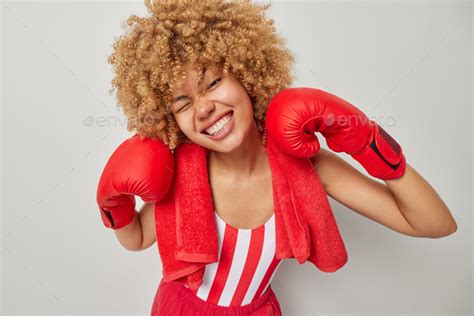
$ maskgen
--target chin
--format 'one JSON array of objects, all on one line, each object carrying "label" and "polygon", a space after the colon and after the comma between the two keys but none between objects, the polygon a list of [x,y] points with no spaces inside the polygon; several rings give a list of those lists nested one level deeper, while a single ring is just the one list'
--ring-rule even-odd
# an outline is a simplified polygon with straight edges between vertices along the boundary
[{"label": "chin", "polygon": [[209,140],[205,142],[201,142],[202,144],[201,146],[205,147],[216,152],[223,153],[230,153],[240,146],[242,144],[244,136],[241,132],[237,134],[229,135],[225,140],[219,141]]},{"label": "chin", "polygon": [[223,142],[218,144],[214,143],[208,144],[211,150],[222,153],[229,153],[238,148],[241,142],[234,139],[228,142]]}]

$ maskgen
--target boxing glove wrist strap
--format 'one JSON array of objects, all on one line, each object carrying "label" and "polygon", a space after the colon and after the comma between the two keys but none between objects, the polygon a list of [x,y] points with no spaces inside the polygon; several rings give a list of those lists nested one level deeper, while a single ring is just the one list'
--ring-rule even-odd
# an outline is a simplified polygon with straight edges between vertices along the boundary
[{"label": "boxing glove wrist strap", "polygon": [[404,156],[400,145],[380,126],[375,122],[371,122],[373,126],[372,138],[368,146],[358,153],[350,155],[356,160],[365,168],[370,175],[383,180],[388,180],[400,178],[404,174],[406,167],[406,160]]},{"label": "boxing glove wrist strap", "polygon": [[115,230],[126,226],[132,222],[136,212],[135,209],[135,200],[133,196],[129,196],[126,201],[119,205],[115,207],[107,207],[99,206],[101,217],[103,223],[107,228],[111,228]]}]

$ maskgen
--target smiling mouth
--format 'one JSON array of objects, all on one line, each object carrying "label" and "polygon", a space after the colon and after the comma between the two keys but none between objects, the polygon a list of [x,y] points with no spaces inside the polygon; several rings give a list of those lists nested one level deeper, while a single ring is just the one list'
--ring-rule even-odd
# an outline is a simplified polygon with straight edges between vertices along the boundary
[{"label": "smiling mouth", "polygon": [[209,136],[216,136],[227,128],[231,122],[233,115],[233,111],[231,111],[223,117],[215,124],[209,128],[200,132],[202,133]]}]

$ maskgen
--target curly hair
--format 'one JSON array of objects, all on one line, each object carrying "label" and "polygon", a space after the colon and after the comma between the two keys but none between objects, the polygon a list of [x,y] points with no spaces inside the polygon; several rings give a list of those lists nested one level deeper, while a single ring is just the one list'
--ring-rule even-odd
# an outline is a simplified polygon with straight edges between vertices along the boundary
[{"label": "curly hair", "polygon": [[202,69],[218,65],[236,76],[245,88],[251,100],[258,129],[263,133],[266,108],[274,95],[292,84],[292,77],[289,72],[296,57],[285,46],[285,40],[277,34],[273,19],[266,19],[264,13],[269,8],[270,4],[261,5],[252,3],[248,0],[231,1],[217,0],[151,0],[144,0],[150,15],[146,17],[130,16],[127,20],[127,33],[115,39],[112,52],[108,59],[108,63],[113,65],[115,76],[111,83],[112,87],[110,94],[117,88],[117,102],[127,116],[127,131],[135,131],[143,137],[158,137],[173,151],[180,144],[188,141],[181,131],[171,112],[171,91],[185,82],[185,65],[192,65],[202,76]]}]

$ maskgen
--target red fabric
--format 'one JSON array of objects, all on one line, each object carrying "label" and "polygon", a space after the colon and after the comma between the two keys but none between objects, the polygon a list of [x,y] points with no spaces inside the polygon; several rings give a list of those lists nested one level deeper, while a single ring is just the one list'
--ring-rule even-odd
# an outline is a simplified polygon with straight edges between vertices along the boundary
[{"label": "red fabric", "polygon": [[281,310],[279,302],[270,285],[264,294],[256,300],[249,304],[240,306],[221,306],[207,302],[197,297],[193,291],[185,287],[182,283],[174,281],[168,282],[161,281],[155,296],[151,312],[151,316],[204,316],[212,315],[217,316],[235,316],[239,315],[260,316],[281,316]]},{"label": "red fabric", "polygon": [[[232,261],[234,256],[234,251],[230,252],[223,252],[219,264],[217,268],[215,279],[209,292],[209,296],[207,298],[208,301],[212,303],[217,304],[218,303],[224,289],[225,284],[229,275],[230,269],[232,265]],[[237,234],[227,233],[224,237],[222,244],[222,249],[234,248],[237,241]]]},{"label": "red fabric", "polygon": [[264,234],[266,232],[262,229],[256,229],[251,236],[249,247],[251,249],[248,253],[239,283],[232,299],[230,303],[231,306],[237,306],[241,305],[247,291],[257,268],[258,263],[262,254]]},{"label": "red fabric", "polygon": [[[201,285],[205,264],[218,261],[218,239],[212,196],[207,167],[207,149],[193,143],[180,145],[175,152],[175,173],[170,191],[160,202],[155,203],[155,223],[157,244],[163,267],[163,277],[165,281],[175,280],[186,284],[193,290]],[[310,160],[289,155],[280,150],[268,135],[266,147],[271,171],[276,232],[276,255],[277,259],[296,258],[301,265],[307,260],[311,262],[323,272],[334,272],[343,266],[348,260],[346,250],[324,190]]]},{"label": "red fabric", "polygon": [[218,224],[219,242],[219,262],[210,264],[205,267],[203,283],[197,290],[192,290],[202,299],[211,303],[227,306],[239,306],[251,303],[262,295],[270,284],[282,260],[275,258],[275,223],[273,215],[263,226],[249,230],[233,227],[225,222],[215,213]]}]

